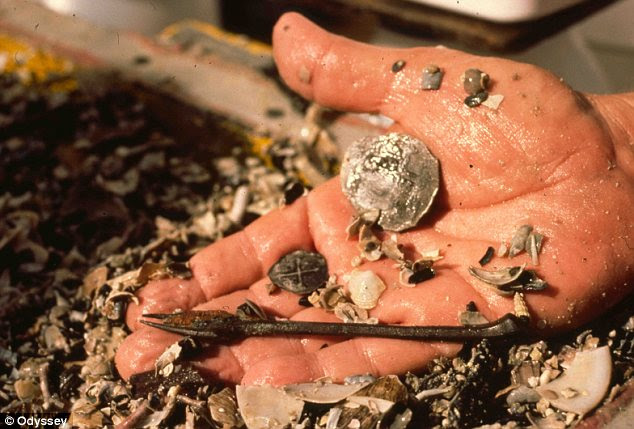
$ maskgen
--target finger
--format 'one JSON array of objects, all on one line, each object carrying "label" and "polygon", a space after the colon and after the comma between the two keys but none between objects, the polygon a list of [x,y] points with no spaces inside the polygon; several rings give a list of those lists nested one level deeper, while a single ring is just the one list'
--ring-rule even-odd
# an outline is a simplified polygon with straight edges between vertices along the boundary
[{"label": "finger", "polygon": [[[322,29],[297,13],[287,13],[280,18],[273,31],[274,57],[280,73],[287,84],[302,95],[323,105],[343,110],[381,112],[400,122],[402,116],[395,113],[408,111],[412,101],[423,100],[427,107],[424,112],[434,116],[444,116],[451,111],[445,100],[457,100],[460,106],[465,96],[460,77],[466,65],[478,60],[480,64],[490,66],[501,61],[478,57],[446,48],[430,47],[406,49],[372,46],[332,34]],[[444,71],[441,91],[423,91],[421,87],[422,68],[432,63],[439,65]],[[397,73],[392,71],[393,64],[401,60],[406,62],[404,68]]]},{"label": "finger", "polygon": [[[340,340],[323,337],[304,338],[300,336],[271,336],[267,337],[253,337],[247,338],[235,344],[220,347],[228,347],[241,368],[250,368],[259,361],[286,355],[297,355],[314,350]],[[276,304],[277,299],[269,295],[259,296],[265,300],[261,302],[253,291],[259,289],[261,281],[248,291],[237,291],[231,294],[215,299],[196,307],[196,310],[213,310],[222,308],[226,311],[234,312],[236,307],[242,303],[248,298],[265,309]],[[289,319],[294,320],[333,321],[340,321],[334,315],[317,308],[305,308],[297,306],[296,314]],[[218,373],[224,370],[226,363],[220,360],[208,358],[202,364],[209,373]],[[231,381],[236,382],[240,379]]]},{"label": "finger", "polygon": [[280,385],[318,379],[324,377],[332,378],[336,382],[342,382],[346,376],[357,374],[371,374],[375,375],[400,374],[410,371],[421,371],[432,359],[441,355],[451,356],[457,353],[462,345],[449,343],[440,345],[434,343],[376,338],[358,338],[339,343],[312,353],[307,353],[296,356],[279,356],[271,359],[260,361],[246,371],[241,384],[265,384]]},{"label": "finger", "polygon": [[[340,342],[342,338],[337,338],[318,336],[278,336],[274,337],[252,337],[231,345],[221,345],[213,347],[214,351],[206,353],[193,361],[202,372],[215,379],[227,382],[239,383],[243,376],[245,368],[250,368],[265,360],[272,360],[285,356],[300,356],[306,353],[310,353]],[[341,322],[335,315],[316,308],[307,308],[297,313],[291,320],[330,322]],[[202,310],[214,307],[206,304],[197,308]]]},{"label": "finger", "polygon": [[165,279],[152,282],[143,287],[137,292],[138,304],[131,302],[128,307],[126,315],[126,322],[129,328],[134,331],[144,326],[139,323],[142,314],[157,313],[170,313],[177,309],[185,310],[193,308],[196,305],[205,301],[205,297],[199,284],[195,279],[188,280],[180,279]]},{"label": "finger", "polygon": [[[253,337],[232,345],[213,345],[192,360],[196,367],[212,379],[236,383],[240,381],[244,373],[243,368],[251,367],[260,360],[286,355],[296,355],[314,351],[339,341],[338,338],[315,336],[305,338],[280,336],[263,338]],[[152,370],[158,357],[171,345],[181,338],[177,335],[142,325],[142,327],[127,337],[120,346],[115,357],[116,367],[123,378],[128,379],[132,374]],[[236,309],[248,299],[257,302],[257,294],[250,290],[241,290],[212,300],[196,307],[195,310],[222,310],[235,313]],[[333,315],[316,308],[300,309],[291,320],[307,320],[327,322],[341,321]],[[274,306],[275,298],[269,304]],[[266,304],[257,303],[265,308]],[[259,289],[259,285],[251,289]]]},{"label": "finger", "polygon": [[308,215],[306,209],[306,198],[301,198],[291,205],[273,211],[258,219],[241,231],[219,241],[198,252],[190,261],[192,271],[207,299],[226,294],[236,290],[248,287],[259,279],[265,276],[270,266],[282,256],[291,251],[300,249],[311,250],[313,245],[308,225]]},{"label": "finger", "polygon": [[[168,313],[177,309],[188,310],[214,297],[228,293],[241,288],[246,288],[262,277],[275,260],[291,250],[304,249],[308,250],[312,248],[312,242],[308,227],[305,198],[301,198],[291,205],[277,210],[255,221],[244,230],[223,239],[207,247],[194,256],[190,261],[194,279],[190,281],[176,279],[164,280],[150,283],[138,292],[139,304],[131,304],[126,315],[126,320],[130,329],[134,330],[139,328],[138,318],[144,313]],[[280,232],[284,231],[284,239],[280,239]]]},{"label": "finger", "polygon": [[[150,328],[145,327],[130,334],[119,347],[115,356],[115,363],[118,371],[122,378],[128,380],[134,374],[155,370],[156,359],[170,346],[179,340],[181,336]],[[237,383],[244,374],[242,367],[228,346],[210,346],[199,355],[191,360],[192,364],[210,379]]]},{"label": "finger", "polygon": [[153,369],[157,357],[168,347],[182,337],[178,335],[144,327],[134,332],[125,338],[117,350],[115,357],[115,363],[118,371],[123,379],[128,380],[132,375]]},{"label": "finger", "polygon": [[[115,358],[115,362],[118,370],[124,379],[128,379],[132,374],[147,371],[152,369],[157,358],[163,353],[166,348],[178,340],[181,336],[170,333],[157,329],[138,324],[138,329],[126,338],[118,348]],[[218,352],[218,348],[214,347],[210,353],[200,358],[201,362],[207,362],[206,364],[200,363],[199,366],[204,367],[210,372],[226,374],[231,374],[239,379],[242,373],[241,368],[235,359],[230,354]],[[193,308],[203,310],[221,310],[234,313],[239,305],[243,304],[247,298],[254,299],[252,292],[248,290],[240,290],[228,295],[223,296]],[[236,374],[236,365],[241,370]],[[215,365],[208,364],[211,360]]]},{"label": "finger", "polygon": [[314,189],[308,196],[308,210],[310,214],[310,229],[312,233],[317,251],[324,255],[328,263],[329,273],[340,276],[350,271],[352,259],[359,254],[355,240],[347,237],[346,227],[352,220],[355,213],[351,205],[342,193],[340,179],[336,177]]}]

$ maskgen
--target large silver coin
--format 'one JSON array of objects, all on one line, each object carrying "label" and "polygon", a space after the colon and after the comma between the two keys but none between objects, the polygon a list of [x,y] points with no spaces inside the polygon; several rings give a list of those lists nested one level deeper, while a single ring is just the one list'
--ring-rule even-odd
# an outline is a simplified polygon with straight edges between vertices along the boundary
[{"label": "large silver coin", "polygon": [[424,214],[428,211],[439,188],[439,162],[421,141],[406,134],[392,133],[376,137],[365,137],[353,143],[346,152],[342,166],[341,174],[342,190],[359,213],[375,209],[380,209],[379,223],[385,230],[401,231],[415,226]]}]

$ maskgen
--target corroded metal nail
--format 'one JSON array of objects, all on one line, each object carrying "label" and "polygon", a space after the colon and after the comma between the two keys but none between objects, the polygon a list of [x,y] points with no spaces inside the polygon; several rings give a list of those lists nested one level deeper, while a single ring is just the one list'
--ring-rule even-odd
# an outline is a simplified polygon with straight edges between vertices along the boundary
[{"label": "corroded metal nail", "polygon": [[355,337],[355,336],[392,338],[416,340],[430,340],[461,341],[488,338],[502,338],[525,332],[525,323],[523,319],[509,313],[490,323],[476,326],[411,326],[350,323],[337,323],[243,319],[223,311],[190,311],[168,315],[147,314],[143,317],[162,320],[163,323],[140,320],[143,324],[173,333],[222,341],[234,341],[253,336],[297,335],[317,335]]}]

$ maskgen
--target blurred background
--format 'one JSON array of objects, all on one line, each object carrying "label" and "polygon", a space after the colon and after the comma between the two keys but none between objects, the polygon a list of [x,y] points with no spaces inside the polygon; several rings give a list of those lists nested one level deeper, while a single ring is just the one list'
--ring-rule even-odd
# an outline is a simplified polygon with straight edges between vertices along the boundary
[{"label": "blurred background", "polygon": [[634,0],[377,0],[224,0],[40,0],[48,7],[62,13],[75,15],[104,26],[124,31],[134,31],[149,35],[157,34],[170,24],[187,19],[194,19],[268,43],[272,25],[280,14],[288,10],[299,11],[330,30],[370,43],[397,46],[443,45],[485,55],[496,55],[540,65],[557,73],[576,89],[601,93],[634,90]]}]

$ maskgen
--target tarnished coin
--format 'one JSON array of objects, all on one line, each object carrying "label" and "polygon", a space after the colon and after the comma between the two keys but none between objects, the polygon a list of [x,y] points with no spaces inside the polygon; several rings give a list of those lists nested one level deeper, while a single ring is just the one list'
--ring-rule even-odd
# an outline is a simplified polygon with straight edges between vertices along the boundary
[{"label": "tarnished coin", "polygon": [[342,190],[359,213],[371,210],[380,210],[379,224],[386,230],[401,231],[415,226],[424,214],[428,211],[439,188],[439,162],[421,141],[406,134],[392,133],[376,137],[365,137],[355,142],[348,148],[343,161],[341,172]]},{"label": "tarnished coin", "polygon": [[285,290],[302,295],[308,294],[325,285],[329,277],[327,263],[324,257],[320,253],[298,250],[287,254],[280,258],[270,269],[268,275],[272,283]]}]

